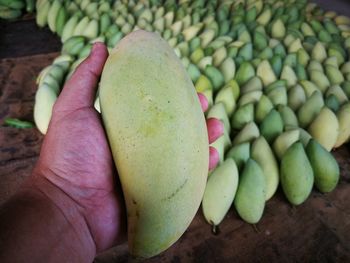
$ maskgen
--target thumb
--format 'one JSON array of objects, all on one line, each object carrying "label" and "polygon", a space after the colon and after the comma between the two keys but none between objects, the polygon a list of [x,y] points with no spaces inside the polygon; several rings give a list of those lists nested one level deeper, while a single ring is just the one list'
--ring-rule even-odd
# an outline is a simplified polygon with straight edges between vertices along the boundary
[{"label": "thumb", "polygon": [[106,46],[102,43],[95,43],[90,54],[77,68],[70,79],[66,83],[57,101],[55,106],[55,110],[68,112],[77,110],[86,107],[92,107],[96,93],[96,88],[106,60],[108,56],[108,52]]}]

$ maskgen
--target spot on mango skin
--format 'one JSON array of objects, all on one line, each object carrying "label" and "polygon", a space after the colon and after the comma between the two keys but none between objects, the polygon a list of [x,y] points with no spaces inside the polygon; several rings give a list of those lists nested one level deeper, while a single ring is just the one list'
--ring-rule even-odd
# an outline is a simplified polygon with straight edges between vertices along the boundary
[{"label": "spot on mango skin", "polygon": [[148,113],[145,119],[145,122],[143,122],[138,130],[138,132],[142,134],[146,137],[155,137],[159,133],[159,129],[164,126],[165,121],[166,122],[171,122],[174,118],[173,114],[161,109],[154,101],[152,96],[141,91],[142,100],[145,104],[145,112],[147,112]]},{"label": "spot on mango skin", "polygon": [[187,179],[186,177],[184,181],[178,188],[174,189],[176,190],[168,196],[162,199],[162,201],[168,201],[172,199],[173,197],[179,193],[181,189],[183,189],[186,184],[188,180],[188,176]]}]

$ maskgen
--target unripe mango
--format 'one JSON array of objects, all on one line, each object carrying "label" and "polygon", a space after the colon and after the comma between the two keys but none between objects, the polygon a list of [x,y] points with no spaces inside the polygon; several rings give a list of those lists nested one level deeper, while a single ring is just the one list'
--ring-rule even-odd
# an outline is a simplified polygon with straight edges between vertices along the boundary
[{"label": "unripe mango", "polygon": [[289,202],[295,205],[298,205],[304,202],[310,194],[313,186],[314,181],[314,177],[312,168],[301,142],[295,142],[286,152],[283,156],[281,162],[281,184],[284,192]]},{"label": "unripe mango", "polygon": [[235,207],[238,213],[243,220],[249,223],[254,224],[258,222],[262,216],[264,210],[265,204],[265,199],[266,195],[265,190],[266,189],[265,180],[262,169],[260,167],[257,162],[252,159],[249,159],[246,164],[239,179],[239,183],[234,202]]},{"label": "unripe mango", "polygon": [[315,139],[324,147],[329,151],[335,146],[337,139],[339,131],[339,124],[336,116],[331,110],[324,106],[318,115],[313,121],[308,128],[308,131],[313,138]]},{"label": "unripe mango", "polygon": [[338,147],[349,140],[350,136],[350,103],[347,103],[343,105],[337,113],[337,117],[339,124],[339,132],[336,143],[334,147]]},{"label": "unripe mango", "polygon": [[203,196],[208,172],[208,137],[205,121],[198,98],[192,83],[183,66],[169,45],[156,34],[143,31],[135,31],[123,39],[112,51],[105,64],[100,83],[100,101],[103,120],[114,159],[120,178],[126,203],[128,218],[128,242],[131,253],[138,257],[151,257],[163,251],[173,244],[186,230],[196,213]]},{"label": "unripe mango", "polygon": [[272,143],[275,138],[283,131],[283,121],[279,112],[274,109],[273,108],[270,112],[264,119],[260,125],[260,131],[261,133],[269,143]]},{"label": "unripe mango", "polygon": [[250,142],[246,142],[244,143],[238,144],[233,146],[227,153],[225,156],[226,159],[231,158],[235,161],[236,164],[239,171],[241,171],[247,160],[249,159],[250,155]]},{"label": "unripe mango", "polygon": [[337,162],[331,153],[329,152],[323,147],[315,140],[311,139],[305,149],[310,162],[314,172],[315,184],[318,190],[322,192],[329,192],[333,190],[336,186],[339,180],[339,167]]},{"label": "unripe mango", "polygon": [[214,227],[213,229],[215,232],[215,226],[219,225],[225,216],[232,204],[235,196],[238,184],[238,172],[237,167],[233,159],[226,159],[221,165],[216,168],[210,176],[207,183],[204,194],[202,204],[202,208],[205,219]]},{"label": "unripe mango", "polygon": [[258,163],[262,170],[264,175],[266,187],[266,194],[265,199],[268,200],[273,196],[277,189],[279,182],[279,169],[277,161],[275,157],[271,148],[266,140],[263,136],[258,137],[260,138],[255,139],[252,144],[251,151],[251,158],[255,160]]}]

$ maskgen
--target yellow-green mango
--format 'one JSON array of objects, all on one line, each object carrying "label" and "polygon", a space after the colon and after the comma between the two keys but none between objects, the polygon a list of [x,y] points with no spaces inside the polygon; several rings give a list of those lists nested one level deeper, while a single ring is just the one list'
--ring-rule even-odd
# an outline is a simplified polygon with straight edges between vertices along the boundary
[{"label": "yellow-green mango", "polygon": [[257,162],[252,159],[249,159],[246,164],[242,172],[234,201],[235,208],[242,219],[247,222],[253,224],[257,223],[261,218],[264,210],[266,193],[265,190],[266,188],[264,175],[262,170]]},{"label": "yellow-green mango", "polygon": [[204,193],[209,164],[208,137],[205,121],[197,95],[190,79],[181,63],[169,45],[156,34],[139,30],[127,35],[112,51],[103,69],[100,86],[100,101],[103,120],[114,159],[120,178],[127,208],[129,249],[134,256],[146,258],[159,254],[177,241],[190,224],[198,209]]},{"label": "yellow-green mango", "polygon": [[291,204],[298,205],[304,202],[310,194],[313,186],[314,181],[314,177],[313,170],[303,147],[302,142],[296,142],[290,147],[288,149],[283,156],[281,162],[281,170],[280,168],[281,176],[281,182],[282,188],[288,200]]},{"label": "yellow-green mango", "polygon": [[300,126],[304,128],[308,126],[317,116],[321,110],[324,105],[324,102],[322,94],[320,91],[315,91],[299,109],[297,115],[298,115],[298,119]]},{"label": "yellow-green mango", "polygon": [[208,180],[205,190],[202,202],[202,207],[203,213],[205,218],[209,224],[213,225],[215,231],[215,226],[219,225],[227,213],[233,202],[236,192],[238,184],[238,172],[237,167],[233,159],[230,158],[226,160],[213,171]]},{"label": "yellow-green mango", "polygon": [[234,113],[231,120],[231,124],[232,128],[239,130],[243,128],[244,125],[252,121],[254,121],[254,104],[252,103],[248,103],[238,108]]},{"label": "yellow-green mango", "polygon": [[256,104],[255,109],[255,121],[259,124],[261,123],[266,116],[274,107],[271,101],[266,95],[262,95],[260,99]]},{"label": "yellow-green mango", "polygon": [[242,129],[234,138],[232,144],[235,145],[240,144],[245,142],[249,142],[254,139],[260,136],[260,132],[258,127],[257,126],[254,122],[250,122],[246,124]]},{"label": "yellow-green mango", "polygon": [[338,147],[349,140],[350,136],[350,103],[346,103],[341,107],[337,113],[337,117],[339,124],[339,132],[336,143],[334,146],[334,147]]},{"label": "yellow-green mango", "polygon": [[300,136],[300,130],[297,128],[289,130],[288,130],[282,133],[274,140],[273,147],[275,153],[277,157],[281,160],[284,154],[290,146],[294,143],[299,140]]},{"label": "yellow-green mango", "polygon": [[323,192],[323,193],[332,191],[336,186],[339,180],[339,173],[340,173],[338,164],[333,155],[329,152],[323,147],[315,140],[311,139],[305,149],[310,162],[314,172],[315,185],[319,191]]},{"label": "yellow-green mango", "polygon": [[266,189],[266,193],[265,200],[269,200],[273,196],[277,189],[279,182],[279,169],[277,161],[275,157],[271,148],[266,140],[262,135],[253,141],[251,149],[251,158],[257,162],[260,166],[263,172],[265,179]]},{"label": "yellow-green mango", "polygon": [[227,153],[225,156],[226,159],[231,158],[234,160],[239,171],[241,171],[244,165],[249,158],[250,156],[250,142],[247,142],[239,144],[233,146]]},{"label": "yellow-green mango", "polygon": [[329,151],[335,146],[338,137],[339,129],[339,125],[338,120],[335,114],[327,107],[323,107],[318,115],[313,121],[308,128],[308,131],[312,137],[318,141],[321,145]]},{"label": "yellow-green mango", "polygon": [[275,138],[280,134],[282,133],[284,125],[283,122],[282,118],[280,114],[277,110],[273,109],[272,109],[269,114],[268,113],[262,122],[259,127],[261,133],[269,143],[272,143]]}]

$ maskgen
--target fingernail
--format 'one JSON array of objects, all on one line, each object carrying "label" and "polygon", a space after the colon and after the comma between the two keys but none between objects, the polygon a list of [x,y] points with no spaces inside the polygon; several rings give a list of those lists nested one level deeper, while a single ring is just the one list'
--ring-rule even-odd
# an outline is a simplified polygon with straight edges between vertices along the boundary
[{"label": "fingernail", "polygon": [[91,52],[91,55],[94,55],[98,49],[99,49],[102,44],[103,46],[103,43],[101,42],[95,42],[93,45]]},{"label": "fingernail", "polygon": [[201,104],[202,110],[204,113],[208,108],[208,101],[206,97],[204,97],[206,96],[200,93],[197,93]]},{"label": "fingernail", "polygon": [[209,171],[213,170],[217,165],[219,162],[219,154],[218,152],[214,147],[210,146],[209,149]]},{"label": "fingernail", "polygon": [[218,119],[214,118],[210,118],[206,120],[206,122],[208,131],[208,135],[209,143],[211,143],[218,139],[220,137],[221,137],[224,132],[224,126],[222,122]]}]

